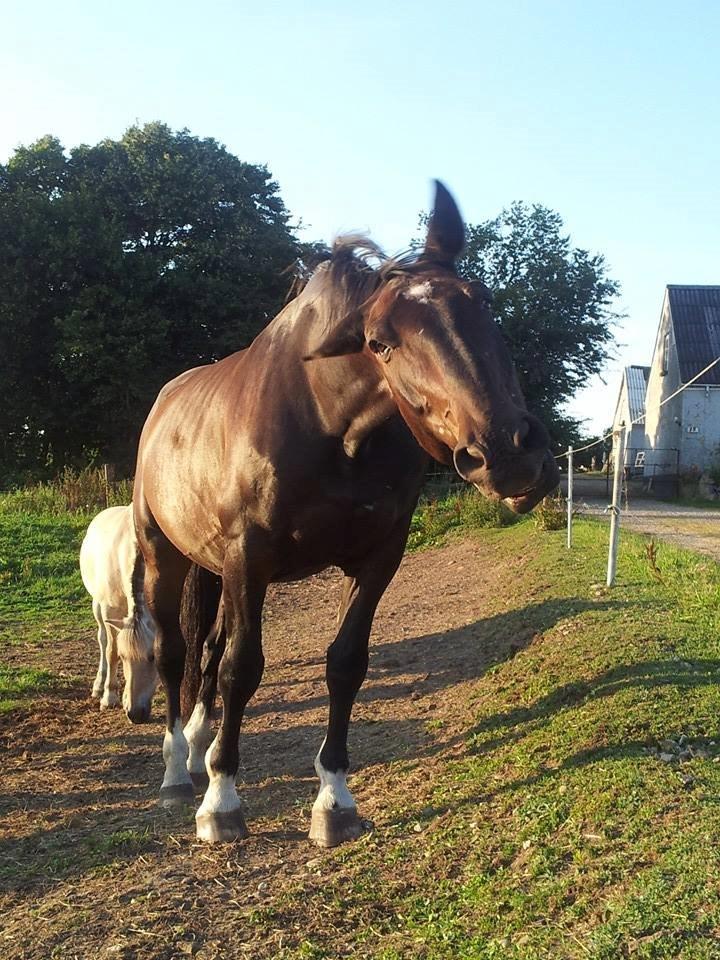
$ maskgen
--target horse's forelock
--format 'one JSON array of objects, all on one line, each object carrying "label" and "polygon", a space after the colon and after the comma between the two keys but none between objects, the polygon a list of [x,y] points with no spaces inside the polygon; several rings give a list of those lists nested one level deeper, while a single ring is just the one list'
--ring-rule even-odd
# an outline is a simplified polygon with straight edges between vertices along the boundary
[{"label": "horse's forelock", "polygon": [[154,640],[154,628],[143,615],[128,619],[123,627],[118,633],[117,638],[118,652],[121,657],[131,660],[146,660],[153,650]]},{"label": "horse's forelock", "polygon": [[379,245],[363,234],[346,234],[336,238],[329,256],[324,258],[311,269],[307,269],[305,275],[295,279],[293,289],[296,297],[301,304],[311,302],[322,305],[328,322],[341,319],[364,302],[385,282],[398,275],[414,272],[419,261],[415,251],[409,251],[393,257],[388,257]]}]

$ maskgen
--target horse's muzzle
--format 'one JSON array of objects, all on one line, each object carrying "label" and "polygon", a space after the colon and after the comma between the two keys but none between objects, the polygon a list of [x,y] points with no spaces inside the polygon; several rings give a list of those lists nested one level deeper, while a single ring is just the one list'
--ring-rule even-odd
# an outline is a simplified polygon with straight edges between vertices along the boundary
[{"label": "horse's muzzle", "polygon": [[140,724],[149,722],[151,718],[151,704],[139,707],[137,706],[132,707],[126,711],[126,714],[131,723],[136,724]]},{"label": "horse's muzzle", "polygon": [[530,511],[546,496],[554,491],[558,486],[560,479],[559,469],[556,461],[549,450],[545,456],[538,479],[531,489],[518,495],[504,498],[504,502],[516,513],[523,514]]}]

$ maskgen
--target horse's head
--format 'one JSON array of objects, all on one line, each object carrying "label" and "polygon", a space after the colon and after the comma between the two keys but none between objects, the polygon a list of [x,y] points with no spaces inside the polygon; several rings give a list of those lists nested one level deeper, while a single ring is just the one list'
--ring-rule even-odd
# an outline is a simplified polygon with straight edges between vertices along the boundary
[{"label": "horse's head", "polygon": [[122,663],[125,682],[122,698],[123,707],[129,720],[134,724],[148,722],[151,714],[151,704],[159,679],[154,657],[154,627],[141,616],[135,621],[123,622],[117,633],[117,647],[118,655]]},{"label": "horse's head", "polygon": [[410,268],[387,271],[387,278],[363,304],[334,328],[315,350],[313,356],[335,356],[362,351],[370,355],[387,383],[400,412],[419,443],[437,460],[454,465],[459,474],[490,496],[505,499],[515,512],[527,512],[558,484],[559,472],[549,449],[549,436],[540,421],[528,412],[507,347],[491,315],[489,290],[481,283],[462,281],[455,272],[455,261],[464,244],[464,226],[455,202],[442,184],[438,183],[434,210],[430,220],[424,252]]}]

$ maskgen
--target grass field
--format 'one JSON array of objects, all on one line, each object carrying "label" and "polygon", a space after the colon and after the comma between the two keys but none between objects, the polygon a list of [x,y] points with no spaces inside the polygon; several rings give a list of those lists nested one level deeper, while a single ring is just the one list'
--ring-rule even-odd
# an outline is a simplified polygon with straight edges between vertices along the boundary
[{"label": "grass field", "polygon": [[[0,942],[4,957],[251,957],[290,960],[340,957],[538,960],[548,958],[720,959],[720,741],[719,706],[720,567],[708,560],[660,544],[653,563],[642,538],[623,535],[616,588],[603,588],[607,527],[588,521],[577,522],[574,551],[564,547],[564,532],[541,532],[528,520],[498,529],[484,512],[449,504],[426,511],[413,525],[413,553],[381,609],[368,686],[350,739],[359,768],[350,781],[361,809],[375,821],[375,831],[352,846],[318,852],[301,837],[314,785],[310,777],[267,770],[273,744],[292,736],[309,758],[316,747],[323,704],[309,705],[286,677],[280,652],[266,679],[285,690],[287,710],[263,708],[248,722],[248,751],[263,773],[250,764],[240,788],[253,803],[252,840],[231,849],[197,845],[189,818],[172,817],[154,806],[161,725],[142,738],[118,716],[99,715],[86,698],[94,670],[93,625],[76,569],[77,548],[87,517],[0,512],[0,737],[7,752],[0,845]],[[287,603],[280,595],[267,628],[270,650],[333,612],[325,609],[322,584],[308,582]],[[86,756],[85,798],[68,801],[30,775],[30,764],[46,750],[48,778],[57,768],[67,778],[72,758]],[[98,742],[108,746],[117,774],[96,761]],[[415,588],[424,602],[419,614],[405,599]],[[428,619],[403,630],[407,610]],[[68,721],[52,709],[53,698],[61,698]],[[103,777],[112,779],[114,792],[102,793]],[[140,754],[145,765],[127,773]],[[59,639],[71,654],[57,656]]]}]

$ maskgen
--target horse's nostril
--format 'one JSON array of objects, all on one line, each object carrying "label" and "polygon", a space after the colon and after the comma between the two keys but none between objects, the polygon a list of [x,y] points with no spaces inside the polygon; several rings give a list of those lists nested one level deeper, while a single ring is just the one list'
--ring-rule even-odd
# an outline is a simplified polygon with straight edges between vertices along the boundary
[{"label": "horse's nostril", "polygon": [[456,448],[454,455],[454,461],[457,472],[465,478],[482,470],[486,467],[486,458],[481,448],[476,444],[469,444],[471,445]]},{"label": "horse's nostril", "polygon": [[524,451],[528,453],[545,450],[549,443],[549,437],[545,428],[538,419],[529,413],[521,421],[513,435],[513,443],[516,449]]}]

